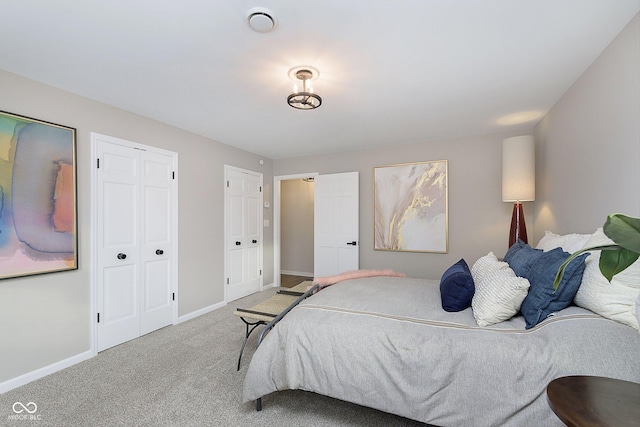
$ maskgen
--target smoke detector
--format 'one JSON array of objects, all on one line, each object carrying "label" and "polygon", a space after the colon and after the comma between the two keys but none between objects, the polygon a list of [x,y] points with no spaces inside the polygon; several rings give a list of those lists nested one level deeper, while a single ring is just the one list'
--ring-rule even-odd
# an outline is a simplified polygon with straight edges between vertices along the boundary
[{"label": "smoke detector", "polygon": [[247,21],[249,25],[254,31],[262,33],[266,33],[271,31],[277,26],[277,21],[272,11],[268,9],[260,7],[256,7],[249,10],[247,16]]}]

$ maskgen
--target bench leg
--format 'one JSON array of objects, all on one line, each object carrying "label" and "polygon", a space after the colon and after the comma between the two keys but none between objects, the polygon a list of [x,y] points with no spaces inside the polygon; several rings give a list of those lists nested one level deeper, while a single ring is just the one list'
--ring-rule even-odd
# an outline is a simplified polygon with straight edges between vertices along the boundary
[{"label": "bench leg", "polygon": [[[254,330],[260,325],[264,325],[266,323],[263,321],[258,321],[254,323],[248,322],[243,318],[241,316],[241,320],[245,323],[246,327],[246,332],[244,340],[241,349],[240,354],[238,359],[237,370],[238,372],[240,369],[241,361],[243,353],[244,350],[249,337]],[[252,325],[251,329],[248,328]]]}]

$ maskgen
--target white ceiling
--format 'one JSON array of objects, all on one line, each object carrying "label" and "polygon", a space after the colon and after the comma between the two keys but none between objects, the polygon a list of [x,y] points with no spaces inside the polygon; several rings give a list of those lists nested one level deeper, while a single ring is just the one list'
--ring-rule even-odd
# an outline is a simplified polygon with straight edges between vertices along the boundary
[{"label": "white ceiling", "polygon": [[[531,129],[536,122],[566,91],[640,9],[640,0],[329,0],[319,1],[227,0],[0,0],[0,68],[182,128],[272,159],[377,146],[437,140],[511,130]],[[323,98],[323,106],[313,111],[294,110],[285,103],[294,83],[287,74],[291,68],[309,64],[321,72],[313,87]],[[256,6],[269,8],[277,19],[277,26],[271,33],[255,33],[246,22],[247,11]],[[508,116],[531,111],[534,118],[510,120]]]}]

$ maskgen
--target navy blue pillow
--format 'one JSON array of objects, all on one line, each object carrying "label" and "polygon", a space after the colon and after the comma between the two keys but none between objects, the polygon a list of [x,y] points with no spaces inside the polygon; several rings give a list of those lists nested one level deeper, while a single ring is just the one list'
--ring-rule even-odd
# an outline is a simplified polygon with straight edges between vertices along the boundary
[{"label": "navy blue pillow", "polygon": [[510,247],[504,257],[504,261],[508,263],[510,268],[514,271],[517,276],[522,277],[527,277],[532,266],[543,253],[542,250],[532,248],[521,240],[518,240],[515,244]]},{"label": "navy blue pillow", "polygon": [[580,286],[585,266],[585,259],[588,254],[583,254],[576,258],[566,267],[564,275],[557,291],[554,291],[553,284],[559,266],[568,259],[570,255],[559,247],[540,255],[532,265],[526,278],[531,282],[528,293],[521,306],[521,311],[526,321],[526,329],[530,329],[545,319],[551,314],[568,307],[571,303]]},{"label": "navy blue pillow", "polygon": [[453,312],[461,311],[471,306],[471,302],[475,291],[475,287],[470,270],[465,260],[461,259],[446,270],[442,276],[440,284],[440,288],[442,304],[442,308],[446,311]]}]

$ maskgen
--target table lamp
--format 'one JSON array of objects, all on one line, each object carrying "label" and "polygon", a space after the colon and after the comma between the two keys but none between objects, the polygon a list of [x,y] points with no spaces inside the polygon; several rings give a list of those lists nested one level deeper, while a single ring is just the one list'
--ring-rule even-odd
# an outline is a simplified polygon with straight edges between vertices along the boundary
[{"label": "table lamp", "polygon": [[503,141],[502,160],[502,196],[503,202],[514,202],[509,238],[509,247],[519,240],[528,243],[522,201],[535,201],[535,144],[533,136],[525,135],[508,138]]}]

